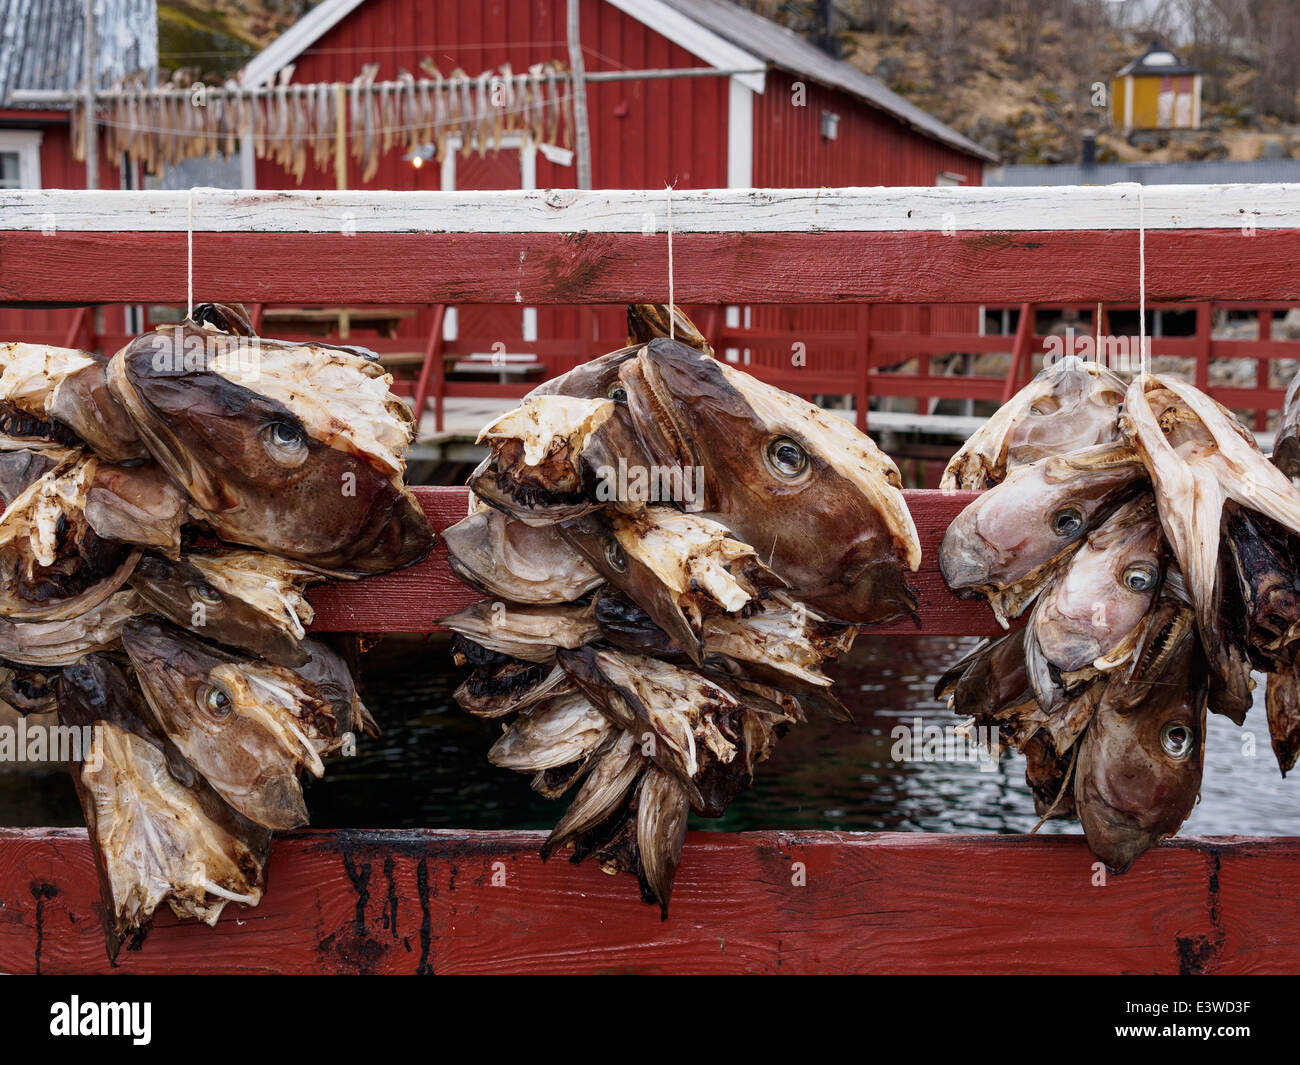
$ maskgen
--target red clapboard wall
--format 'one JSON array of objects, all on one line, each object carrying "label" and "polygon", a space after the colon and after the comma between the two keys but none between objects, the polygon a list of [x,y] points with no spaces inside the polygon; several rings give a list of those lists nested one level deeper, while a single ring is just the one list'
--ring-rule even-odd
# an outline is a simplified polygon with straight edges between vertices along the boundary
[{"label": "red clapboard wall", "polygon": [[[178,924],[165,913],[143,948],[118,958],[124,972],[754,972],[1284,972],[1300,966],[1300,841],[1289,839],[1178,840],[1155,849],[1124,876],[1103,878],[1081,839],[829,833],[693,833],[687,841],[668,922],[640,903],[627,879],[536,857],[539,834],[375,830],[289,833],[275,842],[266,899],[253,911],[233,906],[215,929]],[[177,300],[186,294],[186,208],[193,206],[195,287],[199,299],[414,302],[441,288],[468,302],[499,302],[516,292],[528,302],[659,300],[666,296],[666,237],[640,230],[652,193],[461,195],[443,198],[214,193],[194,204],[175,194],[0,193],[0,302]],[[1134,300],[1139,287],[1134,190],[1116,189],[837,190],[683,194],[674,207],[676,292],[682,302],[895,301]],[[1145,190],[1146,288],[1152,300],[1300,300],[1300,196],[1293,187]],[[0,829],[0,971],[83,972],[105,970],[94,871],[83,831]],[[319,629],[422,632],[477,596],[451,577],[442,549],[408,571],[315,590]],[[924,560],[916,579],[923,632],[989,634],[998,631],[985,604],[953,598],[936,570],[937,542],[970,494],[910,492],[906,495],[921,536]],[[420,489],[420,500],[439,530],[466,513],[465,489]],[[42,237],[39,218],[54,209],[63,221],[57,234]],[[355,236],[337,229],[345,212],[357,223]],[[879,631],[915,632],[902,622]]]}]

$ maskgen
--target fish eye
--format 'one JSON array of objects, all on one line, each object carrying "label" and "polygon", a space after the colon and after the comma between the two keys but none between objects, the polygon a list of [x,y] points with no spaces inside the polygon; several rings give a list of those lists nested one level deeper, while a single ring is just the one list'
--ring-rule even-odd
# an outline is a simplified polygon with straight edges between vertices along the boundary
[{"label": "fish eye", "polygon": [[1071,538],[1078,535],[1084,529],[1084,520],[1082,512],[1077,507],[1069,506],[1059,510],[1051,516],[1051,528],[1054,534],[1062,537]]},{"label": "fish eye", "polygon": [[1169,722],[1164,725],[1160,732],[1160,744],[1165,753],[1171,757],[1180,760],[1189,756],[1193,749],[1195,741],[1193,730],[1187,725],[1176,722]]},{"label": "fish eye", "polygon": [[216,588],[206,581],[198,581],[190,586],[190,594],[192,599],[201,604],[211,606],[220,605],[223,601],[223,596]]},{"label": "fish eye", "polygon": [[229,716],[233,709],[233,705],[227,693],[218,686],[210,684],[203,687],[198,694],[198,702],[201,707],[217,718],[224,718]]},{"label": "fish eye", "polygon": [[1135,592],[1143,592],[1150,591],[1155,586],[1158,576],[1156,568],[1148,563],[1134,563],[1124,570],[1122,578],[1123,582],[1128,589]]},{"label": "fish eye", "polygon": [[764,453],[770,469],[784,479],[795,479],[807,469],[809,460],[806,450],[797,442],[787,437],[780,437],[769,442]]},{"label": "fish eye", "polygon": [[605,557],[608,564],[615,570],[621,573],[626,571],[626,558],[622,548],[616,541],[611,539],[606,545],[605,550]]},{"label": "fish eye", "polygon": [[619,404],[626,404],[628,400],[626,388],[620,384],[612,387],[608,393],[607,399]]},{"label": "fish eye", "polygon": [[264,447],[273,460],[282,466],[291,467],[299,465],[306,459],[308,451],[306,432],[299,426],[289,421],[274,421],[262,428],[261,437]]}]

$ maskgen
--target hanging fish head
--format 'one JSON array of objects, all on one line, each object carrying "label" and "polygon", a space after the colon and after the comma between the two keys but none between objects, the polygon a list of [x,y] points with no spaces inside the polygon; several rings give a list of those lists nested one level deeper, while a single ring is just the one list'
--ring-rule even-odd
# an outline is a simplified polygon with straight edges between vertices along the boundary
[{"label": "hanging fish head", "polygon": [[196,918],[213,925],[229,900],[255,906],[263,893],[271,833],[232,810],[160,732],[130,670],[107,655],[91,654],[64,671],[59,684],[58,710],[61,724],[93,729],[92,747],[72,774],[86,819],[100,880],[109,957],[112,961],[127,938],[139,943],[157,907],[165,900],[179,918]]},{"label": "hanging fish head", "polygon": [[903,572],[919,566],[920,550],[915,528],[903,499],[899,473],[893,462],[849,422],[681,344],[658,338],[619,370],[630,414],[642,443],[659,470],[677,474],[683,487],[691,485],[690,497],[679,501],[687,510],[707,511],[757,552],[761,560],[786,581],[792,594],[827,617],[848,622],[881,622],[916,609]]},{"label": "hanging fish head", "polygon": [[1086,362],[1072,355],[1048,364],[969,439],[948,464],[940,487],[985,490],[1000,482],[1010,470],[1047,457],[1121,439],[1117,425],[1117,411],[1126,391],[1121,379],[1095,362]]},{"label": "hanging fish head", "polygon": [[115,356],[108,369],[109,389],[128,412],[153,458],[186,490],[194,508],[222,539],[269,551],[338,575],[357,576],[402,567],[425,557],[434,539],[420,506],[401,483],[407,447],[413,434],[411,412],[389,389],[390,379],[377,362],[352,350],[319,345],[301,346],[239,336],[188,323],[139,337]]},{"label": "hanging fish head", "polygon": [[1036,635],[1046,659],[1061,672],[1076,672],[1092,666],[1103,669],[1108,659],[1132,648],[1140,623],[1151,607],[1161,582],[1164,559],[1164,542],[1153,498],[1146,494],[1120,508],[1086,538],[1042,599],[1033,617]]},{"label": "hanging fish head", "polygon": [[1185,627],[1175,653],[1161,656],[1165,668],[1141,704],[1125,712],[1101,703],[1082,738],[1075,777],[1074,801],[1092,852],[1114,871],[1124,872],[1143,851],[1175,833],[1190,814],[1200,791],[1204,753],[1204,736],[1208,683],[1207,669],[1193,631]]},{"label": "hanging fish head", "polygon": [[188,554],[174,560],[152,552],[142,556],[130,578],[132,586],[151,608],[178,625],[200,631],[207,638],[224,645],[261,656],[282,666],[302,666],[310,656],[301,643],[314,612],[302,594],[302,586],[319,577],[312,571],[281,558],[257,552],[224,550]]},{"label": "hanging fish head", "polygon": [[1060,454],[1118,440],[1117,413],[1125,393],[1124,381],[1102,366],[1070,356],[1053,363],[1039,374],[1023,408],[1023,417],[1017,420],[1007,437],[1007,462],[1012,468],[1055,454]]},{"label": "hanging fish head", "polygon": [[946,531],[940,550],[939,563],[949,587],[960,594],[987,594],[1000,616],[1016,616],[1042,586],[1044,579],[1081,544],[1085,536],[1141,484],[1145,473],[1132,450],[1123,445],[1102,445],[1063,456],[1053,456],[1013,470],[1002,483],[982,494],[960,513]]},{"label": "hanging fish head", "polygon": [[166,735],[233,808],[257,823],[276,830],[298,827],[308,821],[298,773],[304,768],[318,777],[324,772],[320,755],[329,749],[336,730],[335,715],[315,687],[289,670],[225,652],[161,620],[147,616],[126,623],[121,637],[154,714]]}]

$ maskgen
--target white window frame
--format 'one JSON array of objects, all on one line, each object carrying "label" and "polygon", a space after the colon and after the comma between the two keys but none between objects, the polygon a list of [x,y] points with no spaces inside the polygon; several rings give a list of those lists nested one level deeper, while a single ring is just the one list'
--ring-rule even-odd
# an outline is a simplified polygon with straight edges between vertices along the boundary
[{"label": "white window frame", "polygon": [[[518,151],[520,162],[520,190],[536,190],[536,161],[538,146],[530,139],[525,139],[522,133],[511,132],[501,134],[497,148]],[[441,164],[440,181],[441,191],[456,191],[456,160],[463,144],[460,135],[449,135],[446,139],[445,154]],[[527,343],[538,339],[538,319],[536,307],[523,307],[522,312],[522,340]],[[458,339],[458,315],[456,306],[448,306],[445,312],[443,327],[444,340],[451,341]]]},{"label": "white window frame", "polygon": [[41,189],[40,151],[43,135],[41,130],[0,129],[0,152],[16,152],[19,157],[19,173],[20,187],[26,189]]}]

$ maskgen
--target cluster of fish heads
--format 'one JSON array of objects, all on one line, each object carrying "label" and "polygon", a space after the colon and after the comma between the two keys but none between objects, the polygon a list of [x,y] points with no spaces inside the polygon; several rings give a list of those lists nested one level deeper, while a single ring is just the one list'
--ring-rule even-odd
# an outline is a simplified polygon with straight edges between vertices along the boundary
[{"label": "cluster of fish heads", "polygon": [[[1151,846],[1177,832],[1200,796],[1207,710],[1241,723],[1252,703],[1252,669],[1266,672],[1269,732],[1283,775],[1300,754],[1300,494],[1284,471],[1266,457],[1234,415],[1199,390],[1173,377],[1141,374],[1128,385],[1099,365],[1068,357],[1045,368],[966,443],[945,470],[943,488],[981,490],[948,529],[939,552],[942,573],[957,595],[985,597],[1008,634],[983,643],[942,677],[936,689],[958,713],[997,730],[1001,742],[1026,756],[1026,777],[1041,817],[1078,818],[1095,855],[1120,872]],[[1300,424],[1294,385],[1289,395],[1286,425]],[[1277,462],[1300,451],[1280,435]]]},{"label": "cluster of fish heads", "polygon": [[306,636],[312,613],[304,589],[329,576],[351,578],[408,565],[429,553],[434,535],[402,479],[413,421],[372,354],[360,350],[289,344],[256,337],[241,307],[199,305],[192,319],[137,338],[110,358],[75,350],[17,343],[0,345],[0,697],[21,714],[48,714],[94,738],[70,767],[89,828],[100,876],[109,955],[146,934],[155,910],[165,901],[178,916],[214,923],[227,903],[256,904],[264,891],[270,833],[307,823],[302,778],[324,773],[323,759],[374,726],[354,686],[354,647]]},{"label": "cluster of fish heads", "polygon": [[549,797],[574,796],[542,849],[637,875],[643,898],[666,914],[690,814],[719,817],[786,729],[812,711],[847,717],[822,666],[848,650],[859,628],[916,611],[905,575],[919,564],[920,550],[895,465],[852,425],[713,358],[706,341],[677,308],[641,304],[629,308],[629,344],[541,386],[481,433],[491,452],[471,477],[472,513],[443,532],[453,571],[489,598],[448,618],[458,662],[473,667],[456,698],[472,714],[509,720],[488,756],[494,764],[533,775],[533,788]]}]

